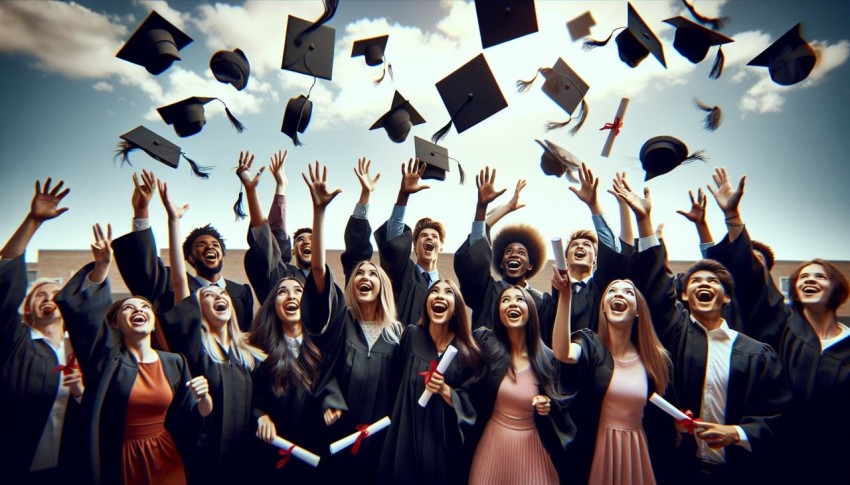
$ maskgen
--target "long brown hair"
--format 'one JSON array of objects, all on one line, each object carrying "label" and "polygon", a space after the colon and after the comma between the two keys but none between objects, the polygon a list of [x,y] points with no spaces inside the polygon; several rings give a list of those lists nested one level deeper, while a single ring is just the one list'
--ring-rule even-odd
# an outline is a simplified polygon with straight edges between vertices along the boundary
[{"label": "long brown hair", "polygon": [[623,281],[632,286],[634,290],[637,304],[637,314],[631,328],[631,342],[636,345],[637,351],[656,390],[660,393],[664,392],[670,379],[672,363],[668,353],[661,343],[654,329],[648,304],[645,298],[630,279],[612,281],[604,291],[599,310],[599,324],[598,335],[606,349],[610,349],[612,345],[610,334],[608,330],[609,322],[605,314],[604,297],[613,284]]},{"label": "long brown hair", "polygon": [[819,258],[816,258],[803,263],[791,274],[789,281],[789,299],[793,307],[799,311],[803,311],[803,305],[800,301],[796,290],[796,286],[803,269],[808,266],[816,264],[822,266],[832,284],[832,289],[827,302],[828,309],[835,311],[848,299],[848,293],[850,290],[850,284],[848,280],[834,264]]}]

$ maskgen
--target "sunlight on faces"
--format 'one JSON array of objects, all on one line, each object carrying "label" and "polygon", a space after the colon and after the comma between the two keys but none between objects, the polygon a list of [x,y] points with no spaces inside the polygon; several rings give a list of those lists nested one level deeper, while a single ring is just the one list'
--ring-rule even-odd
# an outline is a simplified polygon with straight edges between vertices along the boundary
[{"label": "sunlight on faces", "polygon": [[528,303],[520,290],[516,288],[509,288],[502,293],[499,302],[499,314],[501,323],[507,328],[522,328],[527,324],[529,311]]},{"label": "sunlight on faces", "polygon": [[451,320],[455,312],[456,305],[454,291],[449,284],[443,281],[439,281],[430,288],[427,298],[427,310],[429,319],[431,323],[439,325],[448,324]]},{"label": "sunlight on faces", "polygon": [[834,286],[825,268],[819,264],[809,264],[801,270],[794,289],[796,292],[798,300],[805,306],[827,306]]},{"label": "sunlight on faces", "polygon": [[638,315],[636,291],[635,287],[626,281],[618,280],[609,285],[606,293],[603,297],[603,311],[606,319],[612,324],[631,324]]},{"label": "sunlight on faces", "polygon": [[584,267],[589,269],[593,267],[596,257],[596,250],[592,241],[582,238],[571,240],[566,250],[566,258],[568,266],[577,266]]},{"label": "sunlight on faces", "polygon": [[300,268],[310,268],[312,257],[312,233],[305,232],[298,235],[295,239],[293,245],[293,254],[296,259],[296,265]]},{"label": "sunlight on faces", "polygon": [[301,321],[301,301],[303,293],[303,287],[297,280],[291,279],[286,279],[280,283],[277,289],[274,306],[276,315],[280,321],[286,324],[294,324]]},{"label": "sunlight on faces", "polygon": [[191,256],[188,261],[199,273],[206,274],[214,274],[221,272],[223,261],[223,252],[220,243],[215,237],[208,235],[203,235],[196,238],[193,243]]},{"label": "sunlight on faces", "polygon": [[358,267],[354,275],[353,282],[355,290],[355,297],[357,302],[362,303],[369,303],[376,302],[380,296],[381,284],[377,267],[371,263],[364,263]]},{"label": "sunlight on faces", "polygon": [[216,286],[212,286],[200,290],[200,305],[203,317],[208,324],[217,328],[223,326],[231,319],[232,313],[232,300],[225,290]]},{"label": "sunlight on faces", "polygon": [[529,259],[529,255],[526,247],[522,243],[515,242],[508,245],[503,254],[500,266],[505,276],[510,279],[515,280],[525,276],[532,268]]},{"label": "sunlight on faces", "polygon": [[32,296],[26,309],[26,317],[31,324],[53,321],[62,317],[53,300],[60,289],[59,284],[48,282],[37,286],[31,292]]},{"label": "sunlight on faces", "polygon": [[417,260],[417,261],[430,262],[436,260],[442,248],[442,243],[438,231],[430,228],[420,230],[417,240],[414,243],[414,250]]},{"label": "sunlight on faces", "polygon": [[149,336],[154,329],[155,321],[155,316],[153,311],[149,304],[146,300],[139,298],[132,297],[125,300],[120,306],[113,323],[113,327],[119,330],[125,339],[129,337],[135,338]]},{"label": "sunlight on faces", "polygon": [[682,299],[686,302],[693,313],[704,313],[720,311],[726,303],[731,302],[731,297],[727,295],[724,287],[719,277],[713,272],[706,270],[699,270],[692,274],[687,282],[682,295]]}]

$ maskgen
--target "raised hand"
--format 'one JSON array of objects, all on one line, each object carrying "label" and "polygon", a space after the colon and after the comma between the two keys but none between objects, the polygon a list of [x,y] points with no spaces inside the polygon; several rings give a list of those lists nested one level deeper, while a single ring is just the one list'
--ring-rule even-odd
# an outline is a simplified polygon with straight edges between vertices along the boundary
[{"label": "raised hand", "polygon": [[255,190],[259,182],[260,177],[265,168],[264,166],[260,167],[257,173],[254,177],[251,178],[250,169],[255,156],[246,150],[243,154],[241,150],[240,153],[236,173],[246,190]]},{"label": "raised hand", "polygon": [[677,210],[676,212],[696,224],[704,223],[705,221],[707,198],[701,188],[698,191],[697,196],[695,199],[693,192],[689,190],[689,195],[692,206],[690,210],[686,212],[682,210]]},{"label": "raised hand", "polygon": [[[599,209],[597,197],[597,189],[599,182],[599,178],[594,176],[591,170],[583,163],[579,171],[580,186],[580,190],[570,185],[569,190],[572,192],[593,211],[595,209]],[[601,212],[601,208],[598,212],[594,212],[594,214]]]},{"label": "raised hand", "polygon": [[69,210],[67,207],[59,208],[58,206],[64,197],[68,195],[70,189],[61,190],[64,184],[61,180],[55,187],[51,189],[52,179],[47,177],[43,189],[39,180],[35,181],[35,194],[32,200],[30,210],[28,217],[33,220],[40,223],[57,217]]},{"label": "raised hand", "polygon": [[134,217],[139,218],[148,218],[148,206],[157,186],[157,180],[152,171],[148,171],[143,169],[141,173],[141,182],[140,184],[138,174],[134,173],[132,177],[134,184],[134,190],[131,198],[131,202],[134,210]]},{"label": "raised hand", "polygon": [[404,163],[401,164],[402,178],[399,194],[409,195],[431,187],[428,185],[420,185],[420,180],[425,171],[427,164],[419,160],[411,158],[408,162],[406,170]]},{"label": "raised hand", "polygon": [[615,179],[613,188],[615,195],[629,205],[635,214],[636,218],[640,219],[644,219],[648,217],[651,211],[651,205],[650,192],[648,187],[644,187],[644,197],[642,198],[633,192],[627,181],[623,178]]},{"label": "raised hand", "polygon": [[285,174],[284,165],[288,151],[279,151],[270,158],[270,162],[269,169],[275,179],[277,188],[283,190],[285,190],[288,185],[288,179]]},{"label": "raised hand", "polygon": [[331,192],[328,191],[326,183],[327,177],[327,166],[323,167],[321,178],[319,178],[319,172],[320,166],[318,161],[315,161],[315,169],[312,164],[308,166],[310,180],[308,180],[306,175],[302,173],[302,176],[310,191],[311,197],[313,201],[314,208],[319,208],[324,209],[337,195],[341,193],[341,189],[337,189]]},{"label": "raised hand", "polygon": [[179,220],[190,208],[189,204],[186,204],[181,207],[174,205],[171,201],[169,196],[167,183],[158,180],[157,183],[163,205],[167,213],[169,220]]},{"label": "raised hand", "polygon": [[357,166],[353,169],[361,185],[361,190],[360,203],[365,205],[369,200],[372,192],[374,191],[381,174],[377,173],[373,179],[369,173],[371,162],[364,157],[360,157]]},{"label": "raised hand", "polygon": [[496,175],[496,169],[494,168],[491,170],[489,166],[485,166],[485,169],[480,171],[480,174],[476,176],[476,184],[478,188],[478,204],[485,206],[503,194],[507,189],[503,189],[498,191],[494,187]]},{"label": "raised hand", "polygon": [[521,191],[526,187],[527,183],[525,179],[519,179],[516,186],[512,198],[508,202],[506,206],[509,212],[512,212],[525,207],[525,204],[519,202],[519,198]]},{"label": "raised hand", "polygon": [[107,231],[105,235],[100,224],[95,224],[92,228],[94,241],[91,245],[91,249],[94,259],[94,267],[87,277],[89,281],[96,284],[100,284],[107,278],[108,272],[112,262],[112,232],[111,225],[107,225]]},{"label": "raised hand", "polygon": [[571,285],[571,279],[568,272],[564,272],[563,274],[557,269],[556,265],[552,265],[553,271],[553,276],[551,282],[552,287],[557,290],[562,294],[565,292],[568,294],[570,294],[572,290]]},{"label": "raised hand", "polygon": [[717,188],[712,188],[710,184],[707,187],[714,197],[718,205],[727,218],[739,215],[738,208],[739,204],[744,192],[745,187],[746,175],[742,176],[739,182],[737,189],[733,188],[725,167],[715,168],[715,172],[712,176]]}]

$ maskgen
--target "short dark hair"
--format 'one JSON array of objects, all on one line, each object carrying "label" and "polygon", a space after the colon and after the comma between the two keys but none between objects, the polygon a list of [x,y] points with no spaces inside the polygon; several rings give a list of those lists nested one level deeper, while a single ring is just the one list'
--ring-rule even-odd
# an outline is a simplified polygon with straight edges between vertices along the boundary
[{"label": "short dark hair", "polygon": [[696,272],[704,270],[714,273],[720,281],[726,293],[729,297],[733,297],[735,288],[733,277],[726,267],[718,261],[711,259],[702,259],[688,267],[682,275],[681,281],[682,285],[682,290],[685,291],[688,285],[690,279]]},{"label": "short dark hair", "polygon": [[191,255],[193,246],[196,239],[202,236],[211,236],[218,240],[222,251],[222,256],[226,255],[226,251],[225,240],[221,235],[210,223],[205,226],[193,229],[187,236],[183,244],[182,248],[184,259],[188,260]]},{"label": "short dark hair", "polygon": [[770,246],[760,241],[752,240],[752,246],[753,250],[758,251],[764,258],[766,267],[768,271],[772,271],[775,263],[775,256],[774,252]]},{"label": "short dark hair", "polygon": [[820,258],[816,258],[803,263],[791,274],[789,281],[789,299],[793,307],[798,311],[802,311],[803,307],[797,296],[796,290],[796,286],[803,269],[810,265],[817,264],[822,266],[833,284],[833,288],[828,300],[827,305],[830,310],[835,310],[845,302],[850,294],[850,283],[841,271],[833,264]]},{"label": "short dark hair", "polygon": [[525,246],[532,269],[525,274],[526,279],[532,278],[542,267],[546,261],[546,247],[543,237],[538,230],[528,225],[521,224],[506,227],[493,239],[492,250],[493,254],[492,261],[493,266],[500,274],[504,274],[501,266],[501,262],[505,251],[508,246],[513,243],[519,243]]},{"label": "short dark hair", "polygon": [[438,233],[441,243],[443,243],[445,239],[445,230],[443,224],[435,220],[426,217],[419,220],[416,224],[413,234],[413,238],[414,244],[422,230],[427,229],[433,229]]},{"label": "short dark hair", "polygon": [[303,227],[296,230],[292,237],[293,242],[302,234],[309,233],[307,234],[312,234],[312,228],[307,227]]}]

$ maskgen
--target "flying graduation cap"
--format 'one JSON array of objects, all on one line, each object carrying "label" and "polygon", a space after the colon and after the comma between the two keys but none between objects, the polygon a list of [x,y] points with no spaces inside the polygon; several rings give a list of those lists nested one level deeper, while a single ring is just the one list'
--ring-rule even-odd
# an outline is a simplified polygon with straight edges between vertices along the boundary
[{"label": "flying graduation cap", "polygon": [[226,105],[221,99],[212,97],[190,97],[176,103],[156,109],[164,121],[170,125],[174,125],[175,132],[180,137],[187,137],[199,133],[202,129],[206,122],[204,105],[214,100],[218,100],[225,105],[225,113],[236,131],[241,134],[245,128],[234,116]]},{"label": "flying graduation cap", "polygon": [[[617,44],[620,59],[630,67],[634,68],[651,53],[666,69],[666,63],[661,42],[630,3],[628,3],[628,23],[624,30],[618,34],[615,40]],[[583,43],[583,50],[588,50],[607,45],[613,35],[613,31],[608,38],[603,41],[588,39]],[[624,29],[621,27],[615,30]]]},{"label": "flying graduation cap", "polygon": [[485,49],[538,31],[536,12],[534,0],[475,0],[475,6],[482,46]]},{"label": "flying graduation cap", "polygon": [[218,51],[211,57],[210,64],[210,68],[214,76],[219,82],[232,84],[239,92],[246,87],[250,73],[250,65],[247,58],[241,49],[238,48],[232,51]]},{"label": "flying graduation cap", "polygon": [[545,80],[542,90],[557,104],[572,116],[564,122],[547,122],[546,127],[547,131],[564,127],[573,120],[572,114],[579,108],[578,113],[579,122],[571,128],[570,134],[574,135],[583,125],[588,114],[588,106],[584,99],[589,89],[587,83],[570,68],[563,59],[559,57],[553,67],[540,67],[532,80],[527,81],[517,80],[516,85],[518,92],[526,92],[540,73],[543,75]]},{"label": "flying graduation cap", "polygon": [[374,130],[381,127],[385,128],[388,135],[391,140],[396,143],[401,143],[405,141],[412,126],[425,123],[425,119],[414,109],[409,100],[406,100],[397,90],[394,95],[391,108],[374,123],[369,129]]},{"label": "flying graduation cap", "polygon": [[817,55],[815,51],[801,35],[801,24],[798,23],[765,50],[746,65],[768,67],[771,80],[780,85],[787,86],[796,84],[804,80],[809,76],[817,61]]},{"label": "flying graduation cap", "polygon": [[[384,64],[386,60],[385,53],[389,35],[382,35],[382,36],[355,41],[352,48],[351,57],[364,56],[365,61],[368,66],[375,66]],[[375,85],[381,84],[387,72],[392,80],[393,76],[392,65],[386,61],[386,66],[382,69],[382,73],[380,77],[374,81]]]},{"label": "flying graduation cap", "polygon": [[463,184],[465,180],[465,173],[459,161],[453,158],[449,157],[447,149],[436,144],[415,136],[414,141],[416,158],[427,165],[421,178],[444,181],[446,177],[446,172],[450,172],[450,160],[454,160],[458,166],[460,184]]},{"label": "flying graduation cap", "polygon": [[328,21],[334,16],[338,6],[339,0],[323,0],[325,9],[322,15],[316,21],[312,22],[292,16],[288,17],[284,49],[281,68],[287,70],[331,81],[332,75],[335,34],[335,29],[324,25]]},{"label": "flying graduation cap", "polygon": [[572,41],[582,39],[590,35],[590,28],[596,25],[595,21],[590,11],[588,11],[567,22],[566,25]]},{"label": "flying graduation cap", "polygon": [[179,159],[181,155],[185,158],[190,165],[193,173],[199,177],[205,179],[209,177],[207,172],[211,167],[200,166],[182,152],[180,147],[153,132],[141,125],[120,136],[122,140],[117,147],[115,158],[121,158],[122,163],[132,164],[129,159],[130,152],[140,149],[156,160],[172,168],[177,168],[179,164]]},{"label": "flying graduation cap", "polygon": [[289,100],[285,109],[281,130],[285,134],[291,138],[295,146],[303,146],[298,137],[298,133],[304,133],[310,121],[312,110],[312,101],[309,100],[309,94],[306,96],[302,94]]},{"label": "flying graduation cap", "polygon": [[544,174],[559,177],[566,174],[567,179],[574,183],[578,183],[581,181],[574,175],[581,166],[582,162],[570,152],[548,140],[541,141],[535,140],[544,150],[541,156],[541,161],[540,165]]},{"label": "flying graduation cap", "polygon": [[689,155],[687,146],[679,139],[669,136],[658,136],[650,139],[642,146],[639,157],[643,168],[646,173],[645,177],[645,181],[667,173],[671,171],[686,161],[698,160],[703,161],[706,159],[704,152],[701,150]]},{"label": "flying graduation cap", "polygon": [[432,136],[432,141],[436,143],[445,137],[453,124],[459,134],[488,118],[499,111],[507,107],[507,103],[489,66],[483,52],[437,83],[436,87],[451,117],[450,121]]},{"label": "flying graduation cap", "polygon": [[710,73],[709,78],[718,79],[722,74],[725,58],[721,45],[735,41],[731,38],[709,29],[680,16],[663,21],[676,27],[673,45],[676,50],[693,64],[699,63],[705,58],[710,47],[716,45],[720,46]]},{"label": "flying graduation cap", "polygon": [[180,60],[179,51],[194,40],[165,19],[155,11],[151,11],[147,18],[138,26],[136,30],[117,53],[116,57],[144,67],[150,74],[157,75],[168,69],[174,61]]}]

